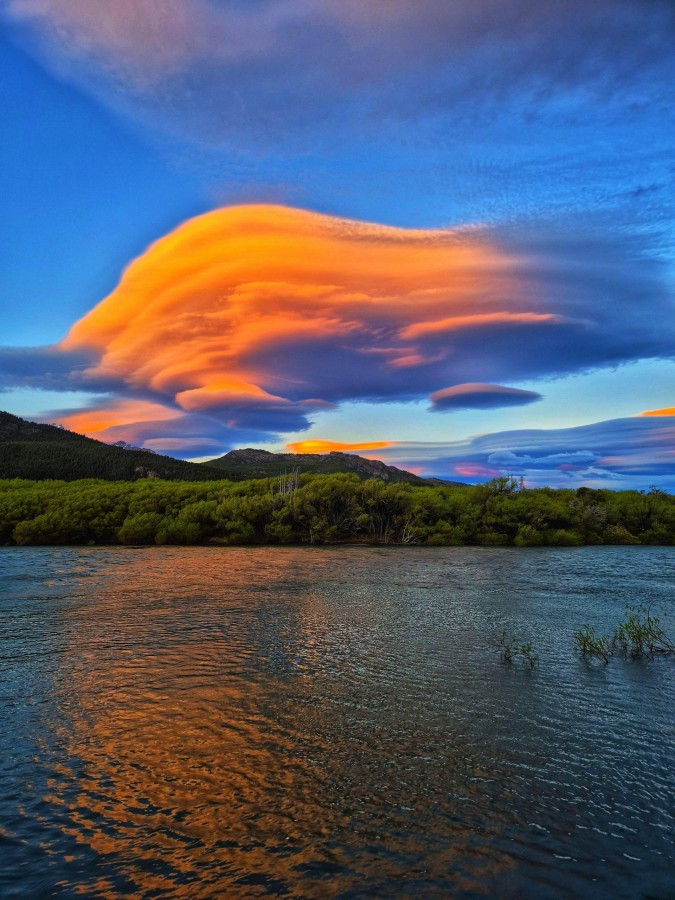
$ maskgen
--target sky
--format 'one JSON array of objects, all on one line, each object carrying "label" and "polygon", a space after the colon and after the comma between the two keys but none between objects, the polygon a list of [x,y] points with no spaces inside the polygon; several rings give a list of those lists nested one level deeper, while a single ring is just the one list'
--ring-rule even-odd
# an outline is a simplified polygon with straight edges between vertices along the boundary
[{"label": "sky", "polygon": [[123,441],[183,458],[202,459],[247,446],[303,452],[352,451],[426,475],[471,482],[513,473],[532,486],[675,489],[675,7],[670,0],[511,0],[92,0],[0,0],[0,87],[4,120],[0,140],[0,408],[39,421],[55,422],[104,441]]}]

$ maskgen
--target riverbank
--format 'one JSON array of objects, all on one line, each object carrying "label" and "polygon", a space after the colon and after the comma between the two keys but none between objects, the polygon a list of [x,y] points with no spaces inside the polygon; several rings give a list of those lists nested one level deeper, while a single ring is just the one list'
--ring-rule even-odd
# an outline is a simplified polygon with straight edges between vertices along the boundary
[{"label": "riverbank", "polygon": [[525,489],[515,478],[500,478],[482,485],[458,487],[389,483],[374,479],[365,481],[352,474],[260,479],[242,482],[180,482],[145,479],[129,483],[89,480],[68,482],[11,480],[0,481],[0,545],[182,545],[376,544],[435,546],[507,546],[672,545],[675,541],[675,497],[654,489],[648,492],[581,489]]}]

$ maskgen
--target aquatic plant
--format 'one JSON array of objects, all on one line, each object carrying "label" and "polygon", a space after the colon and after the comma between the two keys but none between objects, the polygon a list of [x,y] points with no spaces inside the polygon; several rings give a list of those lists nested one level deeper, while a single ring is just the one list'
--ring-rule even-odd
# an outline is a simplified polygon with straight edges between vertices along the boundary
[{"label": "aquatic plant", "polygon": [[498,647],[500,650],[501,660],[504,665],[510,665],[516,661],[520,661],[526,668],[533,669],[538,660],[538,657],[534,650],[532,642],[527,642],[519,643],[517,638],[504,629],[498,640]]},{"label": "aquatic plant", "polygon": [[675,654],[675,645],[667,636],[658,618],[651,613],[652,603],[642,603],[637,606],[629,604],[626,608],[626,618],[617,626],[611,639],[597,634],[594,628],[587,624],[573,634],[575,644],[583,656],[600,658],[607,664],[611,655],[618,651],[624,656],[633,659],[654,659],[656,655]]},{"label": "aquatic plant", "polygon": [[597,635],[594,628],[588,624],[584,624],[581,628],[574,632],[573,638],[577,647],[584,657],[595,658],[602,659],[606,666],[609,661],[609,657],[612,652],[612,647],[609,640],[603,636]]},{"label": "aquatic plant", "polygon": [[642,604],[637,606],[631,605],[626,606],[626,618],[619,625],[615,631],[612,640],[612,646],[617,649],[625,656],[629,656],[633,659],[647,658],[653,660],[656,654],[675,654],[675,645],[666,635],[659,618],[652,615],[651,610],[652,604]]}]

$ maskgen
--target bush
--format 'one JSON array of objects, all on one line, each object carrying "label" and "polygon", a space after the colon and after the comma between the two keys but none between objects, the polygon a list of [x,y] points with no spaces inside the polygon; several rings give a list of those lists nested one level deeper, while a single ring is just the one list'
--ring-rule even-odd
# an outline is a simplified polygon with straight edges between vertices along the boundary
[{"label": "bush", "polygon": [[667,637],[660,623],[660,619],[651,615],[651,605],[642,604],[637,607],[629,605],[626,609],[626,619],[617,627],[612,640],[613,646],[619,649],[625,656],[629,656],[634,659],[646,658],[653,659],[656,654],[667,654],[675,652],[675,647]]},{"label": "bush", "polygon": [[531,642],[518,642],[517,638],[509,634],[505,628],[502,633],[498,641],[498,647],[500,650],[502,663],[506,665],[511,665],[514,661],[519,661],[523,664],[525,668],[533,669],[538,659]]},{"label": "bush", "polygon": [[660,492],[524,489],[512,479],[499,479],[486,485],[458,488],[363,480],[354,475],[305,475],[279,486],[279,479],[262,479],[240,482],[178,482],[147,479],[131,482],[112,482],[93,479],[73,482],[12,480],[0,481],[0,544],[173,543],[196,543],[212,539],[220,543],[320,543],[346,541],[437,546],[479,545],[488,546],[575,546],[581,544],[673,544],[675,540],[675,497]]},{"label": "bush", "polygon": [[577,647],[584,657],[595,658],[602,659],[605,665],[607,665],[612,651],[609,640],[602,636],[596,634],[594,628],[585,623],[582,628],[574,632],[573,638]]},{"label": "bush", "polygon": [[156,536],[163,522],[163,518],[160,514],[148,512],[135,515],[126,518],[122,524],[118,531],[118,539],[123,544],[155,544]]}]

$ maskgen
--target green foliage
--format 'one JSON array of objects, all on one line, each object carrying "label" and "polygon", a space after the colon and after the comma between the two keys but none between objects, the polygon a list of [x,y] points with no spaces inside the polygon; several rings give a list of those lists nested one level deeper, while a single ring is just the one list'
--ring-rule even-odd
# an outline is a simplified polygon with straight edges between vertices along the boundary
[{"label": "green foliage", "polygon": [[595,630],[587,624],[574,633],[574,641],[577,647],[584,656],[602,659],[606,665],[611,655],[617,651],[626,657],[634,659],[654,659],[656,655],[675,654],[675,646],[666,635],[659,618],[652,615],[651,604],[643,604],[626,606],[626,617],[617,627],[611,639],[596,634]]},{"label": "green foliage", "polygon": [[149,512],[127,516],[118,530],[117,534],[119,541],[123,544],[148,544],[155,543],[155,537],[159,530],[163,517],[157,513]]},{"label": "green foliage", "polygon": [[500,651],[502,663],[505,665],[511,665],[515,662],[519,662],[527,669],[533,669],[539,659],[535,651],[531,642],[519,642],[517,638],[504,629],[498,640],[498,647]]},{"label": "green foliage", "polygon": [[639,606],[630,605],[626,607],[626,619],[618,625],[612,639],[612,646],[616,648],[624,655],[636,659],[645,658],[654,659],[656,654],[666,654],[675,652],[675,647],[667,637],[660,623],[660,619],[651,615],[651,605],[640,604]]},{"label": "green foliage", "polygon": [[187,482],[145,478],[129,481],[90,479],[73,481],[53,480],[30,481],[17,479],[0,481],[0,544],[153,544],[214,542],[224,544],[306,543],[352,542],[427,546],[454,546],[467,545],[531,547],[594,544],[675,544],[675,497],[659,492],[524,489],[513,479],[499,479],[484,485],[459,487],[389,483],[379,479],[364,480],[352,472],[232,482],[226,481]]},{"label": "green foliage", "polygon": [[605,637],[597,635],[593,627],[585,623],[581,628],[574,632],[573,638],[575,644],[584,657],[601,659],[606,665],[609,661],[609,657],[612,651],[609,640]]}]

